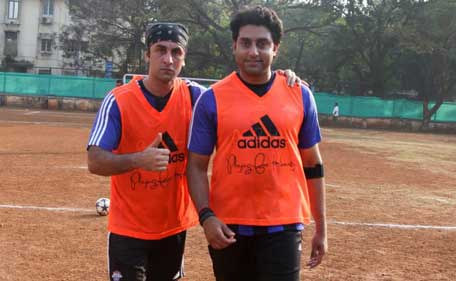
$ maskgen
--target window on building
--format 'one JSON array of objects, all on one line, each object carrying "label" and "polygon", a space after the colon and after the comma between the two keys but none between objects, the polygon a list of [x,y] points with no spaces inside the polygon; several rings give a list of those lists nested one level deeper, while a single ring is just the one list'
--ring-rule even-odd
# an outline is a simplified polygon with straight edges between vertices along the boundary
[{"label": "window on building", "polygon": [[8,0],[8,19],[18,19],[19,13],[19,0]]},{"label": "window on building", "polygon": [[77,51],[77,45],[76,47],[77,41],[75,40],[69,40],[66,44],[66,52],[70,54],[76,53]]},{"label": "window on building", "polygon": [[62,71],[62,75],[72,75],[70,76],[78,75],[77,70],[71,69],[63,69]]},{"label": "window on building", "polygon": [[52,74],[52,69],[50,68],[39,68],[38,70],[38,74]]},{"label": "window on building", "polygon": [[41,53],[51,53],[52,47],[52,39],[41,39]]},{"label": "window on building", "polygon": [[79,52],[83,52],[87,51],[88,47],[88,43],[87,41],[69,40],[66,43],[66,52],[69,54],[74,54]]},{"label": "window on building", "polygon": [[18,32],[9,31],[5,31],[5,36],[4,55],[7,56],[15,57],[17,56],[18,42],[17,43]]},{"label": "window on building", "polygon": [[53,16],[54,14],[54,0],[43,0],[43,15],[46,16]]}]

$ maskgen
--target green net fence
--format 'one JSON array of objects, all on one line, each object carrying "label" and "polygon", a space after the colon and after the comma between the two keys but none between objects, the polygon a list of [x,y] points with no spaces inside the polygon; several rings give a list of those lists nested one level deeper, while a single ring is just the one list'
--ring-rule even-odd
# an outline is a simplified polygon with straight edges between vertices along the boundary
[{"label": "green net fence", "polygon": [[[75,97],[101,99],[115,86],[115,79],[74,76],[42,75],[23,73],[0,72],[0,92],[8,94],[42,96]],[[340,116],[345,116],[369,118],[379,118],[422,119],[422,103],[418,101],[413,101],[404,99],[386,100],[375,97],[342,96],[329,93],[317,92],[315,97],[319,112],[325,114],[331,114],[335,103],[339,103]],[[432,121],[443,122],[456,122],[456,103],[446,102],[439,109],[436,114],[432,117]],[[212,81],[206,81],[212,79],[193,79],[208,87]]]},{"label": "green net fence", "polygon": [[[327,93],[318,92],[320,93],[315,93],[315,98],[319,113],[327,114],[331,114],[335,103],[338,102],[339,108],[340,116],[344,116],[370,118],[386,118],[413,119],[422,120],[423,116],[422,108],[423,104],[419,101],[413,101],[404,99],[386,100],[375,97],[343,96]],[[445,102],[434,115],[431,120],[439,122],[456,122],[456,103]],[[430,103],[430,107],[435,104]]]},{"label": "green net fence", "polygon": [[115,79],[96,78],[92,77],[70,76],[46,75],[40,75],[21,73],[0,72],[0,92],[18,95],[51,96],[70,97],[93,98],[103,98],[115,85]]}]

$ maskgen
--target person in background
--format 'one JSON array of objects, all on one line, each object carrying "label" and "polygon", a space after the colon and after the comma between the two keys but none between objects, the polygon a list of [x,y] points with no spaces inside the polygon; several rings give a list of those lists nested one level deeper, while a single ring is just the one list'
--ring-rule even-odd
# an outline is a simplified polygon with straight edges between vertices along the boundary
[{"label": "person in background", "polygon": [[339,116],[339,106],[337,102],[334,105],[333,109],[332,114],[333,121],[337,121],[337,119]]}]

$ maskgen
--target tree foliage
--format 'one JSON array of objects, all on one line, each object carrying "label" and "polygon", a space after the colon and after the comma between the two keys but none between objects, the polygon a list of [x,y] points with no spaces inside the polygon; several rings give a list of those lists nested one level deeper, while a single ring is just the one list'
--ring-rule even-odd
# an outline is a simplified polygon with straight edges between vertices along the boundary
[{"label": "tree foliage", "polygon": [[88,42],[87,47],[82,52],[90,55],[91,62],[98,62],[113,61],[122,73],[135,72],[144,71],[144,61],[142,56],[144,48],[143,34],[146,26],[157,18],[161,3],[157,1],[139,0],[131,0],[127,1],[117,0],[69,0],[70,13],[73,23],[71,26],[67,27],[62,38],[63,46],[70,44],[75,41],[80,42]]},{"label": "tree foliage", "polygon": [[74,24],[68,27],[60,41],[75,45],[67,55],[77,57],[79,64],[114,61],[120,73],[145,72],[143,56],[144,49],[143,36],[147,24],[156,21],[176,21],[188,25],[191,34],[185,67],[181,75],[210,78],[221,78],[236,68],[232,55],[232,42],[229,22],[232,15],[246,5],[266,5],[276,10],[284,22],[285,33],[274,68],[293,68],[301,77],[313,83],[318,90],[357,95],[372,95],[382,97],[405,92],[417,93],[416,98],[422,99],[425,121],[429,120],[443,102],[454,97],[456,78],[456,0],[253,0],[180,0],[176,1],[154,0],[70,0],[71,14]]},{"label": "tree foliage", "polygon": [[[456,1],[440,0],[415,3],[407,7],[409,12],[406,20],[398,31],[401,36],[401,55],[397,65],[397,70],[401,78],[402,88],[408,89],[412,89],[418,92],[420,98],[423,102],[423,120],[425,125],[430,122],[431,117],[438,109],[444,101],[456,96]],[[429,101],[433,102],[432,107]]]}]

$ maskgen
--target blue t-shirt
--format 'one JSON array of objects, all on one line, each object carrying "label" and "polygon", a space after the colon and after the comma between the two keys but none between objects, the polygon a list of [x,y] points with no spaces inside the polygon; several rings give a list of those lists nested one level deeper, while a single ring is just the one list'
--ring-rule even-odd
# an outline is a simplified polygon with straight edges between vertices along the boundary
[{"label": "blue t-shirt", "polygon": [[[217,142],[217,108],[216,101],[213,90],[210,88],[200,96],[195,105],[191,124],[188,145],[189,151],[204,155],[211,155]],[[298,147],[302,149],[310,148],[321,141],[321,137],[320,128],[318,122],[318,115],[315,100],[311,91],[308,87],[301,85],[304,115],[299,133],[299,140]],[[304,229],[304,225],[301,222],[296,224],[271,226],[264,227],[262,226],[238,225],[230,225],[230,228],[236,233],[243,236],[253,236],[258,234],[279,232],[287,230],[300,231]],[[275,77],[273,74],[268,84],[260,87],[267,91],[271,86]],[[255,89],[252,89],[253,85],[249,85],[244,82],[247,86],[255,92]],[[258,95],[263,96],[263,94]]]},{"label": "blue t-shirt", "polygon": [[[89,138],[88,147],[93,145],[98,146],[106,150],[111,151],[116,150],[119,144],[122,132],[121,131],[121,117],[118,105],[113,94],[109,92],[106,96],[103,101],[95,119]],[[206,89],[206,88],[195,82],[185,80],[185,81],[189,88],[191,94],[192,106],[193,106],[200,96]],[[138,80],[137,83],[146,98],[151,105],[158,110],[161,111],[163,103],[150,93],[142,84],[142,80]]]}]

